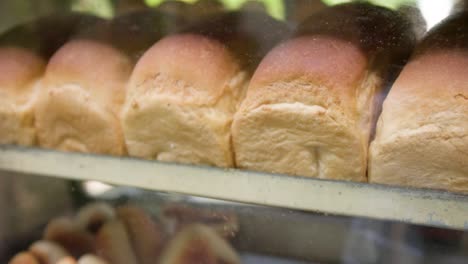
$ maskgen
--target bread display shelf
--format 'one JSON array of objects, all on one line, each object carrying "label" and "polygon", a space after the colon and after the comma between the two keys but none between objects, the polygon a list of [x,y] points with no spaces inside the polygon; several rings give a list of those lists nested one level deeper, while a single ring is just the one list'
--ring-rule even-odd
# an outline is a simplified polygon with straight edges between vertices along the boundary
[{"label": "bread display shelf", "polygon": [[468,229],[468,196],[428,190],[408,189],[366,184],[318,180],[228,169],[180,165],[133,159],[59,152],[11,146],[0,146],[0,170],[78,180],[92,180],[105,182],[111,184],[136,187],[158,191],[169,192],[240,202],[340,215],[372,218],[456,229]]}]

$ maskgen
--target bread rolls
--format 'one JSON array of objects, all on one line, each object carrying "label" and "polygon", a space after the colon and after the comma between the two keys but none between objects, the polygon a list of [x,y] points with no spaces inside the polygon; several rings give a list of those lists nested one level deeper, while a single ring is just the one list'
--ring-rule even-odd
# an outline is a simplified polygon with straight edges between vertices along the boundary
[{"label": "bread rolls", "polygon": [[125,145],[118,115],[125,98],[125,86],[132,68],[132,64],[127,56],[109,45],[96,41],[80,39],[68,42],[52,57],[47,67],[36,111],[36,121],[40,146],[66,151],[73,151],[120,155],[125,154]]},{"label": "bread rolls", "polygon": [[371,146],[370,151],[369,178],[370,182],[406,186],[440,189],[461,192],[468,192],[468,51],[468,38],[465,33],[468,28],[468,13],[465,12],[446,21],[432,30],[419,46],[416,53],[404,69],[392,87],[389,94],[384,103],[383,110],[378,123],[376,137]]},{"label": "bread rolls", "polygon": [[0,47],[0,144],[5,144],[34,145],[36,141],[36,131],[34,121],[34,109],[38,91],[45,66],[43,59],[26,49],[13,47]]},{"label": "bread rolls", "polygon": [[94,252],[94,236],[77,223],[76,221],[68,218],[58,218],[50,221],[46,228],[44,232],[43,239],[54,242],[64,247],[72,256],[77,257],[89,252]]},{"label": "bread rolls", "polygon": [[124,224],[125,226],[135,254],[140,264],[150,264],[155,263],[155,260],[159,258],[166,238],[163,230],[163,226],[154,221],[143,209],[133,206],[124,206],[117,209],[118,216]]},{"label": "bread rolls", "polygon": [[130,239],[124,224],[118,220],[114,220],[104,224],[99,231],[96,238],[96,251],[99,255],[101,257],[110,263],[115,264],[137,264],[138,260],[132,247]]},{"label": "bread rolls", "polygon": [[268,54],[257,69],[249,85],[247,95],[235,117],[232,128],[233,142],[237,166],[247,169],[329,179],[360,181],[366,181],[367,157],[368,144],[373,126],[373,120],[379,110],[379,97],[389,76],[390,65],[401,65],[410,53],[415,39],[407,21],[395,12],[382,8],[360,3],[335,6],[325,10],[312,17],[302,25],[296,37],[278,46]]},{"label": "bread rolls", "polygon": [[227,242],[218,236],[215,231],[203,225],[195,224],[186,227],[175,236],[168,245],[159,263],[164,264],[204,263],[217,264],[225,263],[228,264],[234,264],[241,263],[239,258],[235,251],[230,246]]},{"label": "bread rolls", "polygon": [[[156,43],[137,63],[129,83],[127,97],[122,116],[122,120],[128,151],[131,156],[170,162],[212,165],[222,167],[234,167],[230,128],[233,116],[244,95],[250,71],[264,52],[280,38],[278,32],[284,32],[282,24],[263,14],[254,19],[252,15],[245,13],[230,13],[215,17],[190,28],[187,32],[167,37]],[[271,35],[267,30],[276,26],[277,31]],[[272,40],[265,44],[265,39]]]},{"label": "bread rolls", "polygon": [[39,262],[31,253],[27,252],[21,252],[14,256],[8,263],[9,264],[40,264]]},{"label": "bread rolls", "polygon": [[34,257],[39,260],[39,263],[44,264],[54,264],[64,258],[69,256],[69,254],[62,246],[50,241],[41,240],[34,243],[30,246],[29,250]]}]

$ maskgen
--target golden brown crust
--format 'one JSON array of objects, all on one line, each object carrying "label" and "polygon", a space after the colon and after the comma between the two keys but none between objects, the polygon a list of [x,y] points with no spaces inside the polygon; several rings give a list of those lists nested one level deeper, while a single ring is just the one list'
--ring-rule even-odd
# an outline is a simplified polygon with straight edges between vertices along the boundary
[{"label": "golden brown crust", "polygon": [[468,37],[463,33],[467,30],[468,12],[463,12],[444,21],[433,29],[418,46],[414,55],[393,85],[383,105],[383,110],[378,123],[376,137],[370,147],[369,178],[371,182],[396,185],[438,189],[460,192],[468,192],[468,154],[466,150],[468,146],[468,61]]},{"label": "golden brown crust", "polygon": [[45,67],[45,63],[43,59],[26,49],[14,47],[0,47],[0,90],[4,90],[14,93],[26,88],[28,84],[38,79],[43,74]]},{"label": "golden brown crust", "polygon": [[468,146],[468,89],[466,85],[468,81],[468,52],[459,50],[436,50],[416,56],[405,68],[393,86],[384,103],[382,114],[379,120],[376,138],[371,146],[370,153],[369,178],[371,182],[396,185],[401,185],[439,189],[461,192],[468,192],[468,168],[468,154],[465,150]]},{"label": "golden brown crust", "polygon": [[74,40],[63,46],[52,58],[46,70],[36,112],[36,121],[40,146],[67,151],[73,151],[120,155],[125,153],[123,134],[118,117],[122,104],[125,99],[126,85],[132,66],[130,60],[123,54],[110,46],[98,42],[86,40]]},{"label": "golden brown crust", "polygon": [[129,155],[164,161],[213,165],[225,167],[233,166],[232,150],[230,144],[230,126],[232,117],[244,95],[246,79],[246,73],[241,70],[239,65],[227,48],[220,42],[200,35],[190,34],[181,34],[164,38],[153,46],[139,61],[131,77],[126,102],[122,112],[122,123],[125,134]]},{"label": "golden brown crust", "polygon": [[367,4],[358,3],[341,5],[329,8],[313,16],[301,25],[296,37],[280,45],[270,52],[257,69],[248,88],[247,95],[235,117],[232,127],[233,142],[237,166],[242,168],[303,176],[358,181],[366,181],[367,157],[368,144],[374,123],[373,119],[379,111],[378,98],[395,65],[401,65],[410,53],[415,38],[410,29],[405,27],[407,21],[393,11]]},{"label": "golden brown crust", "polygon": [[242,105],[242,109],[247,108],[251,109],[257,107],[263,103],[292,102],[302,102],[308,104],[320,104],[315,96],[309,91],[301,91],[300,87],[290,87],[294,90],[288,90],[287,88],[269,91],[269,86],[276,83],[284,83],[298,79],[302,82],[324,87],[331,92],[327,95],[335,97],[334,103],[348,108],[354,106],[353,98],[360,83],[365,76],[368,63],[363,53],[353,45],[338,39],[320,36],[304,36],[285,42],[270,52],[257,69],[249,85],[246,99]]},{"label": "golden brown crust", "polygon": [[119,51],[108,45],[94,41],[86,40],[75,40],[68,43],[58,50],[51,59],[47,67],[44,80],[45,87],[56,86],[54,87],[72,83],[81,86],[101,102],[112,109],[117,108],[122,104],[125,96],[125,85],[132,68],[129,59]]},{"label": "golden brown crust", "polygon": [[37,94],[40,87],[40,83],[45,67],[45,63],[40,57],[25,49],[14,47],[0,47],[0,144],[17,144],[29,146],[36,143],[36,130],[34,126],[34,110],[37,100]]},{"label": "golden brown crust", "polygon": [[[160,93],[179,95],[181,100],[199,105],[211,105],[216,102],[223,92],[226,81],[233,77],[239,70],[238,65],[233,57],[223,44],[219,42],[199,35],[191,34],[181,34],[164,38],[147,51],[137,64],[130,80],[130,87],[136,87],[145,85],[145,82],[150,82],[159,76],[180,80],[186,83],[188,87],[183,87],[181,90],[177,85],[157,87]],[[208,73],[211,78],[206,78]]]}]

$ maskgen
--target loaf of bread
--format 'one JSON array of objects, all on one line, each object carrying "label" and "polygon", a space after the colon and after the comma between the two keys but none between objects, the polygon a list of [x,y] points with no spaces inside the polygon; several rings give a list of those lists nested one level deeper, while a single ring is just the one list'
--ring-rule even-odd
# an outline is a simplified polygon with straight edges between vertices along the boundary
[{"label": "loaf of bread", "polygon": [[8,144],[31,145],[35,144],[36,140],[36,130],[34,124],[34,109],[40,85],[40,79],[42,78],[45,67],[45,63],[42,58],[27,50],[22,48],[8,47],[0,47],[0,144]]},{"label": "loaf of bread", "polygon": [[379,101],[386,82],[391,76],[392,66],[402,65],[411,52],[415,39],[407,21],[397,13],[380,7],[360,3],[341,5],[329,8],[313,16],[301,25],[297,36],[281,44],[269,53],[257,69],[249,85],[246,97],[234,118],[232,133],[236,165],[241,168],[287,174],[332,179],[359,181],[366,181],[367,157],[368,144],[372,131],[373,121],[379,110]]},{"label": "loaf of bread", "polygon": [[370,182],[377,183],[441,189],[460,192],[468,192],[468,38],[465,33],[468,28],[468,12],[460,14],[445,21],[431,31],[420,44],[411,60],[406,66],[392,87],[383,105],[383,110],[378,123],[375,140],[372,142],[370,150],[369,177]]},{"label": "loaf of bread", "polygon": [[132,68],[132,64],[127,56],[123,53],[109,45],[97,41],[78,39],[69,42],[57,51],[51,59],[46,69],[42,87],[36,110],[36,124],[40,146],[66,151],[73,151],[120,155],[125,154],[125,147],[123,135],[118,116],[125,98],[125,87]]},{"label": "loaf of bread", "polygon": [[132,74],[129,84],[129,90],[126,103],[124,107],[122,120],[129,155],[146,158],[153,158],[163,161],[174,161],[188,163],[200,163],[226,167],[233,166],[233,159],[230,147],[230,124],[237,105],[242,97],[246,80],[246,76],[233,56],[222,43],[200,35],[188,34],[169,36],[163,39],[154,45],[138,62]]},{"label": "loaf of bread", "polygon": [[[278,33],[270,34],[269,30],[276,26],[276,32],[282,32],[283,24],[261,13],[255,21],[252,16],[241,13],[230,13],[213,18],[209,23],[204,21],[183,33],[164,38],[147,51],[137,64],[130,79],[127,97],[122,116],[122,121],[129,155],[163,161],[212,165],[231,168],[234,164],[230,130],[233,116],[244,95],[250,71],[262,52],[275,43]],[[243,17],[251,20],[238,20]],[[272,40],[265,44],[264,39]],[[269,34],[274,37],[265,37]]]}]

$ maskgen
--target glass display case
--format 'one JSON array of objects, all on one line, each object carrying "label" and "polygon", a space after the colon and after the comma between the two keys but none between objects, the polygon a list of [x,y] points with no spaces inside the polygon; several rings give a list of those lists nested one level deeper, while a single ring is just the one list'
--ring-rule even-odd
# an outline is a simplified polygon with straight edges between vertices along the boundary
[{"label": "glass display case", "polygon": [[[165,85],[175,87],[170,96],[179,96],[200,108],[207,107],[208,101],[197,104],[189,100],[196,89],[183,82],[200,75],[207,77],[193,82],[209,86],[217,80],[211,76],[223,76],[226,62],[204,62],[202,57],[190,55],[183,60],[178,57],[193,39],[181,38],[162,50],[159,65],[148,59],[147,52],[169,37],[181,34],[208,36],[226,45],[215,59],[225,56],[223,50],[232,50],[245,71],[230,80],[229,85],[239,79],[249,79],[242,84],[249,89],[267,57],[289,40],[309,34],[343,36],[345,47],[340,41],[330,45],[339,50],[348,48],[346,43],[354,43],[362,50],[371,66],[389,64],[382,82],[382,96],[376,95],[376,102],[381,104],[405,65],[424,53],[432,31],[440,22],[464,12],[465,1],[430,1],[420,0],[370,1],[369,6],[380,6],[410,21],[402,27],[393,24],[387,29],[380,17],[393,14],[355,11],[356,19],[344,13],[326,13],[334,6],[353,1],[226,1],[133,1],[129,0],[14,1],[0,1],[0,75],[0,131],[0,165],[0,262],[14,264],[171,263],[468,263],[468,198],[463,177],[467,177],[467,119],[466,95],[459,91],[455,98],[461,116],[454,145],[458,156],[450,156],[442,146],[439,151],[453,161],[450,166],[434,161],[435,170],[447,170],[447,179],[433,185],[395,184],[377,181],[369,183],[367,160],[369,142],[365,141],[363,179],[346,175],[329,176],[322,149],[341,141],[335,139],[309,151],[305,157],[313,160],[311,176],[300,172],[304,152],[297,152],[273,153],[283,149],[271,143],[272,149],[265,151],[272,156],[294,156],[292,160],[274,159],[270,169],[248,166],[257,162],[235,156],[245,147],[228,136],[228,163],[224,162],[216,145],[203,136],[225,128],[203,124],[199,135],[194,127],[169,123],[178,118],[168,106],[176,101],[161,101],[168,109],[151,108],[161,123],[151,123],[147,116],[126,122],[126,111],[139,110],[150,96],[148,90],[137,103],[118,113],[119,126],[123,126],[122,147],[112,141],[115,135],[108,131],[100,137],[102,126],[93,122],[95,130],[72,136],[55,145],[47,145],[57,133],[86,122],[87,116],[94,115],[107,126],[108,115],[97,108],[81,109],[77,102],[65,96],[63,107],[46,108],[48,116],[53,111],[68,113],[70,105],[80,110],[72,115],[75,121],[66,121],[63,116],[53,117],[58,125],[29,141],[2,141],[2,135],[24,135],[10,128],[8,111],[4,109],[10,94],[2,92],[2,82],[20,71],[3,68],[1,48],[19,47],[37,54],[45,61],[45,75],[67,67],[65,59],[55,68],[50,66],[63,46],[77,38],[91,39],[123,50],[131,69],[117,69],[118,77],[105,72],[115,70],[113,57],[103,48],[94,74],[88,84],[104,86],[125,76],[125,87],[146,85],[147,79],[135,81],[140,75],[131,73],[137,70],[169,67],[179,70],[179,65],[199,60],[195,68],[187,66],[191,76]],[[182,122],[215,120],[222,102],[206,112],[195,112]],[[468,48],[468,24],[448,33],[454,35],[459,49]],[[363,137],[381,137],[377,122],[383,107],[367,118],[373,123]],[[37,114],[39,106],[34,106],[31,120],[24,114],[21,124],[48,124],[50,120]],[[204,139],[196,144],[182,136],[170,144],[168,139],[180,129]],[[296,173],[276,169],[276,163],[299,163]],[[268,134],[284,141],[297,138],[298,131],[282,134]],[[73,57],[79,73],[94,65]],[[331,55],[326,57],[337,61],[331,69],[341,70],[342,57]],[[39,88],[55,80],[50,77],[39,77]],[[168,143],[168,149],[157,153],[149,148]],[[351,163],[361,153],[355,152],[343,161]],[[362,59],[357,56],[345,61],[346,67]],[[374,46],[372,37],[389,34]],[[109,102],[90,90],[89,96],[99,98],[96,102]],[[139,134],[128,128],[132,126],[150,132]],[[152,131],[160,126],[168,126],[153,137]],[[397,30],[403,32],[396,41],[391,35]],[[82,84],[78,81],[65,88],[72,90]],[[340,78],[324,74],[319,76],[335,81]],[[354,28],[348,36],[342,25]],[[163,57],[173,46],[177,53]],[[462,81],[454,80],[447,87],[457,86]],[[196,96],[211,98],[204,90]],[[35,61],[21,64],[32,69]],[[325,133],[335,133],[324,123]],[[276,101],[264,94],[257,97]],[[240,100],[234,110],[243,109]],[[380,53],[396,46],[396,51]],[[148,140],[139,144],[137,136]],[[446,187],[445,183],[453,179],[455,183]],[[109,141],[110,148],[99,148]],[[322,110],[303,108],[314,113]],[[413,37],[405,43],[405,34]],[[407,46],[413,47],[407,52],[401,50]],[[281,62],[288,63],[288,57],[282,57]],[[281,67],[272,67],[267,69],[273,72]],[[291,123],[289,128],[294,130],[297,123]],[[468,72],[461,67],[460,76]],[[150,81],[160,82],[157,75]],[[449,36],[440,42],[451,42]],[[401,56],[403,63],[393,60]],[[229,132],[233,121],[228,119]],[[249,91],[239,97],[249,97]],[[160,94],[168,93],[161,87]],[[359,125],[359,131],[368,129]]]}]

